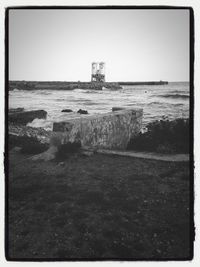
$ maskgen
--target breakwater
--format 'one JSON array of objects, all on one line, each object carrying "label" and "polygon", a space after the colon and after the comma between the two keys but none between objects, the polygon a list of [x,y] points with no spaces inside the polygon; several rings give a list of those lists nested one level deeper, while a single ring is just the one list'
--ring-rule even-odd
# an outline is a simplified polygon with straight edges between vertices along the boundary
[{"label": "breakwater", "polygon": [[134,85],[132,86],[137,85],[141,86],[146,85],[165,85],[169,83],[166,81],[148,81],[146,82],[118,82],[120,86],[121,85]]},{"label": "breakwater", "polygon": [[13,89],[24,90],[43,90],[41,89],[48,90],[64,90],[85,89],[99,90],[106,89],[115,89],[113,90],[121,89],[123,85],[164,85],[169,83],[166,81],[141,82],[84,82],[76,81],[78,82],[72,81],[21,81],[9,81],[9,90],[15,90]]},{"label": "breakwater", "polygon": [[9,81],[9,90],[15,90],[13,89],[24,90],[68,90],[81,89],[102,90],[103,88],[112,89],[122,89],[122,87],[116,82],[71,82],[51,81]]}]

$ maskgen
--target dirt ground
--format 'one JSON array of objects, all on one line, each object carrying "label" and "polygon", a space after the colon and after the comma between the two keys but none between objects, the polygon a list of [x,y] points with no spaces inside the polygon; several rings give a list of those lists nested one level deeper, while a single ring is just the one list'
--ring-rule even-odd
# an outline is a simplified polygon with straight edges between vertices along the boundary
[{"label": "dirt ground", "polygon": [[189,163],[174,163],[107,155],[96,154],[90,157],[79,155],[70,156],[62,163],[57,161],[49,162],[34,162],[18,152],[9,153],[8,202],[8,259],[33,259],[38,260],[53,259],[79,260],[88,259],[138,260],[153,259],[190,259],[192,254],[190,247],[191,242],[190,225],[190,197],[189,188],[190,184]]}]

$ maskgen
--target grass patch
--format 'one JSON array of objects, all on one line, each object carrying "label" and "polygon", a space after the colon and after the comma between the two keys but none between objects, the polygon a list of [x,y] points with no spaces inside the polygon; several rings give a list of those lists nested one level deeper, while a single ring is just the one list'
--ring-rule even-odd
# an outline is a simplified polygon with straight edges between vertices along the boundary
[{"label": "grass patch", "polygon": [[9,192],[9,216],[8,220],[9,234],[9,256],[13,259],[40,259],[73,258],[82,259],[100,257],[102,260],[106,258],[118,259],[135,258],[142,259],[146,258],[157,259],[185,258],[189,257],[190,230],[189,215],[189,176],[188,163],[176,163],[137,159],[122,157],[114,157],[96,154],[91,157],[83,157],[79,155],[66,160],[63,168],[55,161],[49,162],[33,162],[29,160],[20,165],[15,163],[25,158],[22,154],[10,153]]}]

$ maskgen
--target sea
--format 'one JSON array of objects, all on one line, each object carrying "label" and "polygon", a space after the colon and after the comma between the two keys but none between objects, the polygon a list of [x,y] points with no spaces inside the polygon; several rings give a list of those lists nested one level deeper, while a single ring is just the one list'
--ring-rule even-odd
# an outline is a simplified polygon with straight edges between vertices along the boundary
[{"label": "sea", "polygon": [[[36,119],[27,125],[34,127],[42,127],[48,130],[52,130],[53,122],[57,121],[61,121],[70,116],[76,116],[78,110],[81,109],[87,110],[89,114],[107,113],[112,111],[112,107],[137,108],[143,108],[143,129],[145,129],[148,123],[156,120],[167,119],[172,120],[178,118],[189,118],[189,103],[190,95],[188,82],[172,82],[165,85],[122,86],[124,88],[117,90],[104,90],[100,91],[83,89],[67,90],[42,90],[20,90],[20,88],[16,88],[9,92],[9,108],[16,108],[23,107],[26,111],[41,109],[47,111],[47,119]],[[71,109],[75,112],[73,114],[60,112],[64,109]]]}]

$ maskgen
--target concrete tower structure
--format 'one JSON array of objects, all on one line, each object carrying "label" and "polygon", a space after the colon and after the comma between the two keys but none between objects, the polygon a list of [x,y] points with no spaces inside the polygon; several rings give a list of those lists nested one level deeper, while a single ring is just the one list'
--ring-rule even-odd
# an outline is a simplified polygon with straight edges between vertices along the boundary
[{"label": "concrete tower structure", "polygon": [[94,82],[105,82],[105,63],[103,62],[93,62],[92,64],[92,68],[91,81]]}]

